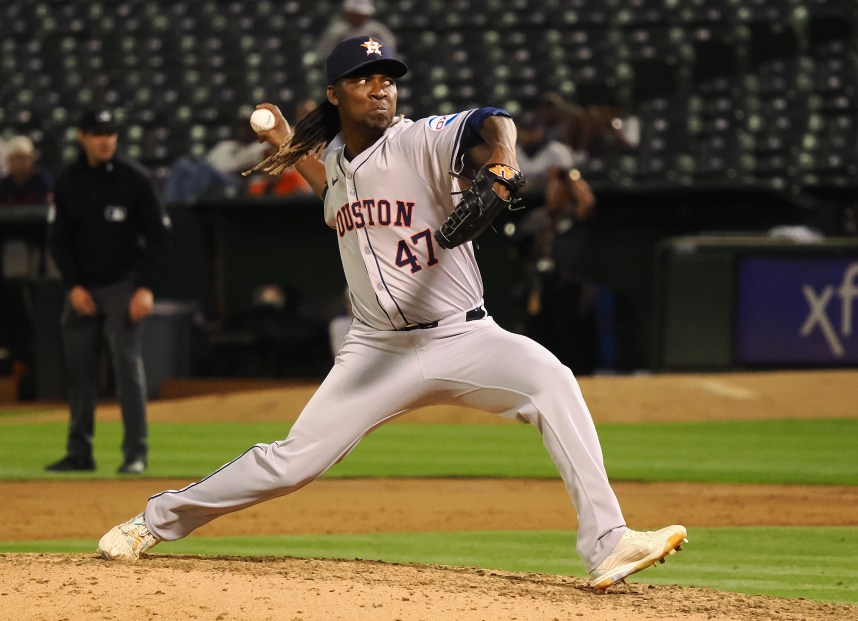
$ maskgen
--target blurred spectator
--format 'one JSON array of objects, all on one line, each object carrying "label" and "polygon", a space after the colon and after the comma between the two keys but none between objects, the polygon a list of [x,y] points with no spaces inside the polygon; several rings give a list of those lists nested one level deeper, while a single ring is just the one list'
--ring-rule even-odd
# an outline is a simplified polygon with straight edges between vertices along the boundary
[{"label": "blurred spectator", "polygon": [[57,472],[94,470],[93,447],[94,421],[99,385],[99,358],[106,337],[112,361],[124,428],[122,447],[124,459],[117,472],[140,475],[148,465],[148,432],[146,416],[146,381],[143,360],[143,321],[153,312],[153,286],[167,255],[171,224],[160,203],[150,180],[135,163],[116,157],[118,133],[110,110],[91,110],[82,115],[76,136],[81,148],[80,157],[60,174],[55,185],[55,206],[49,219],[48,236],[50,248],[68,293],[61,321],[69,393],[70,419],[65,456],[45,469]]},{"label": "blurred spectator", "polygon": [[171,166],[164,186],[164,201],[168,204],[191,203],[202,198],[214,198],[233,197],[241,194],[246,181],[240,173],[264,159],[268,148],[267,144],[258,142],[256,135],[249,123],[249,115],[243,115],[234,122],[231,137],[217,142],[203,157],[181,156]]},{"label": "blurred spectator", "polygon": [[[249,195],[260,197],[265,196],[282,196],[312,194],[312,188],[294,167],[289,167],[276,177],[266,173],[253,174],[248,180],[247,191]],[[293,127],[310,113],[318,105],[315,101],[307,99],[301,102],[296,107]],[[252,163],[248,169],[264,158],[264,155]]]},{"label": "blurred spectator", "polygon": [[0,180],[0,205],[44,205],[52,202],[52,181],[49,175],[37,166],[37,153],[31,140],[25,136],[15,136],[7,142],[5,149],[5,160],[8,174]]},{"label": "blurred spectator", "polygon": [[[11,365],[11,369],[16,378],[19,399],[33,397],[30,384],[32,379],[32,301],[30,296],[27,281],[37,277],[43,263],[43,233],[40,227],[38,231],[21,231],[13,237],[10,231],[0,239],[0,264],[3,270],[0,278],[0,349],[6,352],[0,358],[0,367]],[[37,154],[32,142],[27,136],[15,136],[6,143],[3,162],[6,166],[7,175],[0,179],[0,206],[33,205],[46,205],[52,202],[52,179],[36,165]]]},{"label": "blurred spectator", "polygon": [[352,37],[366,35],[381,39],[387,47],[392,56],[396,56],[396,41],[394,35],[387,26],[372,18],[375,13],[375,8],[373,0],[345,0],[342,6],[341,13],[333,20],[322,34],[318,45],[315,51],[317,59],[321,62],[326,58],[338,42]]},{"label": "blurred spectator", "polygon": [[561,95],[552,91],[548,91],[540,95],[537,111],[544,124],[546,140],[565,143],[566,139],[568,119],[569,115],[569,107],[567,103]]},{"label": "blurred spectator", "polygon": [[581,259],[585,251],[588,235],[586,224],[593,216],[595,209],[595,198],[587,183],[576,169],[552,168],[547,177],[544,206],[527,211],[522,221],[512,234],[511,239],[519,256],[525,261],[528,280],[525,333],[546,347],[577,374],[591,374],[597,366],[597,336],[595,306],[596,287],[585,279],[580,270]]},{"label": "blurred spectator", "polygon": [[205,156],[205,160],[218,171],[226,175],[234,175],[238,181],[241,172],[251,167],[263,159],[266,151],[269,147],[266,143],[260,143],[250,124],[250,114],[238,117],[233,126],[233,134],[231,138],[217,142]]},{"label": "blurred spectator", "polygon": [[528,183],[540,185],[546,182],[550,171],[555,168],[571,169],[576,161],[572,150],[569,146],[558,141],[547,140],[545,121],[536,111],[526,111],[516,121],[518,133],[517,140],[517,158],[521,168],[527,179]]},{"label": "blurred spectator", "polygon": [[611,152],[624,152],[636,147],[639,141],[639,127],[637,118],[632,116],[624,116],[624,110],[615,106],[590,106],[586,108],[579,106],[571,106],[566,114],[566,132],[564,140],[582,160],[588,157],[601,157]]},{"label": "blurred spectator", "polygon": [[542,124],[545,143],[558,142],[571,147],[574,157],[574,166],[580,166],[590,156],[602,156],[611,151],[626,151],[637,146],[639,130],[636,117],[625,116],[624,110],[618,106],[604,105],[582,107],[570,104],[557,92],[547,91],[540,94],[537,107],[533,111],[536,117],[528,118],[528,124],[535,125]]}]

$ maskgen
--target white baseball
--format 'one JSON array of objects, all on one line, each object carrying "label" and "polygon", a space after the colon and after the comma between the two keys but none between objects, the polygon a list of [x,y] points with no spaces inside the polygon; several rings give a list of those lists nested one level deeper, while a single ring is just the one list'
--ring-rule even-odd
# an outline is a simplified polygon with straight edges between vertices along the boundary
[{"label": "white baseball", "polygon": [[253,112],[250,118],[250,124],[253,130],[257,132],[269,130],[274,127],[276,120],[274,115],[270,110],[262,108],[263,109],[258,109]]}]

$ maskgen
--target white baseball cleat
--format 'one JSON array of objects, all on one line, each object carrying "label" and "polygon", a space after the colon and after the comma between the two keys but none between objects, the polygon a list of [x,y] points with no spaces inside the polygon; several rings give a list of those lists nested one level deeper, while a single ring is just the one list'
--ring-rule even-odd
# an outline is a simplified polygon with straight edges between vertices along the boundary
[{"label": "white baseball cleat", "polygon": [[136,561],[145,552],[157,544],[159,540],[150,533],[145,523],[143,513],[141,513],[124,523],[113,527],[102,537],[98,545],[98,553],[106,560],[117,560]]},{"label": "white baseball cleat", "polygon": [[681,544],[688,542],[686,527],[679,525],[672,525],[656,531],[641,531],[628,530],[618,542],[609,556],[594,570],[589,573],[592,577],[591,586],[596,589],[605,589],[633,574],[664,560],[665,557],[681,549]]}]

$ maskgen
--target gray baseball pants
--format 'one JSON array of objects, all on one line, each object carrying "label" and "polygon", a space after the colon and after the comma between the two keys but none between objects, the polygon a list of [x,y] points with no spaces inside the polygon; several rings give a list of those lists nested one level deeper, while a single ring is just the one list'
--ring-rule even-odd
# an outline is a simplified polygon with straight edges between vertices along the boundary
[{"label": "gray baseball pants", "polygon": [[618,502],[608,480],[595,427],[572,372],[543,347],[526,337],[503,330],[490,318],[466,323],[463,316],[440,322],[439,327],[406,331],[378,331],[355,321],[335,361],[334,367],[305,407],[286,438],[269,444],[258,444],[201,481],[179,490],[168,490],[150,498],[145,511],[145,523],[154,536],[163,540],[177,540],[217,517],[301,489],[347,455],[367,433],[395,417],[422,406],[444,403],[456,404],[529,421],[540,431],[545,447],[557,467],[579,516],[577,549],[590,572],[604,559],[627,530]]},{"label": "gray baseball pants", "polygon": [[70,407],[70,421],[67,445],[67,454],[74,457],[87,458],[92,456],[95,412],[99,390],[99,361],[105,335],[111,356],[124,429],[124,434],[121,448],[126,462],[140,459],[147,460],[148,450],[146,408],[146,386],[142,352],[142,322],[134,323],[129,316],[129,304],[136,287],[129,279],[106,286],[88,289],[98,309],[96,316],[79,315],[67,299],[61,320]]}]

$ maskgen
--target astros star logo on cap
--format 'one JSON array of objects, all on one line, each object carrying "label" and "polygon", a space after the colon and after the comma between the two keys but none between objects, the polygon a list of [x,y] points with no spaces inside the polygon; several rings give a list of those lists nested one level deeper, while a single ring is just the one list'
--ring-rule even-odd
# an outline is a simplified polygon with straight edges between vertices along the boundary
[{"label": "astros star logo on cap", "polygon": [[367,55],[376,54],[381,55],[380,47],[382,47],[382,43],[374,41],[371,36],[367,41],[360,45],[367,49]]}]

